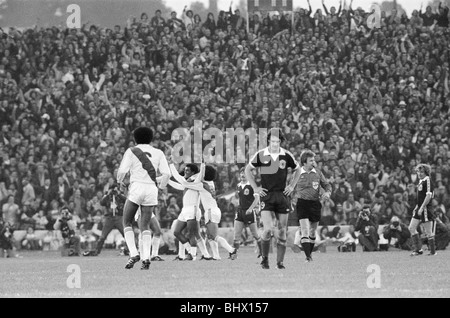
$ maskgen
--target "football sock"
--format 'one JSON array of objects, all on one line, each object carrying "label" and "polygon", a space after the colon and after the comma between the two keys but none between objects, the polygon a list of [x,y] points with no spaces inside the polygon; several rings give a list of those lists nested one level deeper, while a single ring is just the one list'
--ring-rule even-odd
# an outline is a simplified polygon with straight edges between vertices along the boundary
[{"label": "football sock", "polygon": [[209,240],[209,242],[213,256],[213,258],[218,259],[220,259],[219,249],[218,248],[218,244],[217,242],[213,240]]},{"label": "football sock", "polygon": [[143,256],[143,248],[142,233],[139,233],[138,238],[138,250],[140,255]]},{"label": "football sock", "polygon": [[203,238],[197,240],[197,244],[201,252],[204,257],[209,258],[211,257],[208,251],[206,246],[205,241]]},{"label": "football sock", "polygon": [[428,243],[429,249],[431,254],[435,254],[436,253],[435,244],[435,237],[433,236],[428,238]]},{"label": "football sock", "polygon": [[190,253],[194,259],[196,258],[197,250],[197,246],[191,246],[190,251]]},{"label": "football sock", "polygon": [[151,257],[155,257],[159,255],[160,237],[161,236],[155,237],[157,236],[153,236],[151,245],[152,247],[151,253]]},{"label": "football sock", "polygon": [[411,240],[412,238],[411,242],[412,240],[413,251],[419,251],[419,235],[417,234],[413,234],[415,235],[412,235]]},{"label": "football sock", "polygon": [[312,253],[315,245],[315,237],[311,237],[311,236],[309,237],[310,243],[310,253]]},{"label": "football sock", "polygon": [[261,239],[261,255],[264,257],[268,257],[269,252],[271,243],[271,239],[267,240],[265,240]]},{"label": "football sock", "polygon": [[132,228],[131,227],[128,227],[124,228],[124,234],[126,243],[130,253],[130,257],[134,257],[138,255],[139,254],[136,247],[135,236],[135,234]]},{"label": "football sock", "polygon": [[300,241],[301,245],[303,248],[305,255],[309,258],[311,254],[310,253],[310,245],[309,238],[307,237],[302,237]]},{"label": "football sock", "polygon": [[282,241],[280,240],[277,244],[277,263],[282,263],[284,260],[284,258],[286,250],[286,241]]},{"label": "football sock", "polygon": [[178,257],[182,259],[185,259],[185,247],[183,243],[179,242],[178,244],[179,246],[178,253]]},{"label": "football sock", "polygon": [[149,260],[150,258],[151,240],[151,232],[147,230],[146,230],[142,232],[142,246],[143,252],[142,259],[145,260]]},{"label": "football sock", "polygon": [[234,250],[234,248],[230,245],[229,244],[224,238],[220,236],[216,236],[215,240],[220,246],[224,248],[230,253],[232,253]]}]

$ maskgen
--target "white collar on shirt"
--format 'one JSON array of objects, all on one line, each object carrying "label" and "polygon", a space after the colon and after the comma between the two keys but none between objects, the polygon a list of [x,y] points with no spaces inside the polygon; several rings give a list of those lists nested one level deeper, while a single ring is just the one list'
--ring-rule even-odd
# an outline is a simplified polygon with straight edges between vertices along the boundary
[{"label": "white collar on shirt", "polygon": [[270,153],[269,151],[269,147],[265,147],[267,148],[264,148],[264,156],[273,155],[277,155],[275,156],[281,155],[285,155],[286,153],[284,149],[280,147],[280,149],[279,153]]},{"label": "white collar on shirt", "polygon": [[427,180],[428,178],[429,180],[429,176],[425,176],[424,178],[419,180],[419,184],[420,183]]},{"label": "white collar on shirt", "polygon": [[316,168],[311,168],[313,169],[309,172],[308,172],[302,167],[301,166],[300,174],[307,173],[311,173],[312,172],[316,173],[318,172],[314,169]]},{"label": "white collar on shirt", "polygon": [[244,183],[242,182],[241,182],[237,185],[240,186],[245,187],[246,185],[250,185],[250,182],[248,181]]}]

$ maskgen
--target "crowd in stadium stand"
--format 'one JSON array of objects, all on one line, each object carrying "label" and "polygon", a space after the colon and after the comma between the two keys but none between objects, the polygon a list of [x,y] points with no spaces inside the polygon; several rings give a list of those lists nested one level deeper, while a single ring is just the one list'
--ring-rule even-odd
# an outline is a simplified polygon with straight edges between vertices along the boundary
[{"label": "crowd in stadium stand", "polygon": [[[165,16],[158,10],[151,17],[147,13],[112,28],[84,24],[80,30],[56,27],[0,31],[0,216],[15,229],[51,229],[62,206],[69,206],[82,230],[90,230],[104,210],[99,201],[113,182],[124,151],[132,144],[131,131],[142,124],[155,130],[154,146],[163,149],[168,156],[179,137],[173,130],[180,127],[192,135],[194,120],[202,120],[203,128],[258,128],[281,127],[287,136],[283,146],[297,157],[307,147],[316,153],[320,168],[333,185],[332,200],[323,204],[323,225],[345,225],[353,222],[362,206],[370,205],[380,224],[388,223],[393,215],[408,223],[415,203],[417,178],[413,169],[418,162],[430,163],[435,191],[433,204],[442,221],[447,224],[450,211],[450,117],[449,78],[450,38],[448,8],[441,5],[408,15],[395,11],[381,13],[381,28],[369,29],[366,24],[368,13],[359,8],[335,8],[313,11],[305,7],[294,14],[294,20],[287,14],[249,14],[249,21],[237,10],[222,11],[202,17],[188,9]],[[158,214],[163,227],[168,228],[181,209],[181,193],[169,187],[161,194]],[[218,164],[217,196],[232,193],[239,181],[239,170],[245,163]],[[237,198],[218,199],[223,213],[222,226],[232,225]]]}]

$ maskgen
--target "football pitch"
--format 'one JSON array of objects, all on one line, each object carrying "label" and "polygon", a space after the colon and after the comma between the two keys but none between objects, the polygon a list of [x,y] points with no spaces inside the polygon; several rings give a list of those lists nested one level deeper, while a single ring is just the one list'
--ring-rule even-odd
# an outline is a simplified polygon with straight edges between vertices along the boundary
[{"label": "football pitch", "polygon": [[173,261],[175,255],[162,255],[164,262],[152,262],[149,272],[140,270],[140,262],[131,270],[123,269],[128,257],[118,255],[117,250],[104,250],[99,257],[61,257],[60,252],[29,252],[21,253],[22,258],[0,259],[0,298],[110,298],[114,297],[137,298],[335,298],[371,298],[375,297],[402,298],[429,298],[450,297],[450,254],[448,250],[438,252],[437,256],[426,256],[410,257],[407,251],[394,250],[387,252],[362,252],[360,245],[355,253],[338,253],[335,247],[328,247],[326,253],[314,253],[314,262],[304,263],[304,254],[297,254],[287,248],[285,262],[286,270],[276,270],[275,253],[269,254],[270,270],[263,270],[260,266],[253,247],[245,246],[240,249],[236,260],[227,259],[228,254],[221,249],[222,261]]}]

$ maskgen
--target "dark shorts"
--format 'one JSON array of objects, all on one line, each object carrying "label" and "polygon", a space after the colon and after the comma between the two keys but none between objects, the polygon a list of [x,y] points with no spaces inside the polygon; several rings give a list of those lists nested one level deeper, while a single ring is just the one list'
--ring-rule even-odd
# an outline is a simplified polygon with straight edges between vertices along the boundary
[{"label": "dark shorts", "polygon": [[250,224],[255,222],[255,213],[252,212],[251,214],[246,214],[247,209],[241,209],[240,206],[237,210],[235,220],[238,221],[239,221],[245,224]]},{"label": "dark shorts", "polygon": [[422,222],[426,222],[435,220],[434,212],[433,208],[429,207],[425,207],[424,210],[420,216],[418,214],[418,209],[415,209],[413,212],[413,218],[420,220]]},{"label": "dark shorts", "polygon": [[320,202],[321,201],[298,199],[296,208],[297,212],[298,219],[309,219],[309,221],[314,222],[319,222],[321,217],[321,210],[322,206]]},{"label": "dark shorts", "polygon": [[291,211],[290,206],[290,204],[287,197],[281,191],[277,192],[270,192],[265,195],[267,196],[261,197],[261,211],[265,210],[268,211],[272,211],[277,214],[287,214]]}]

